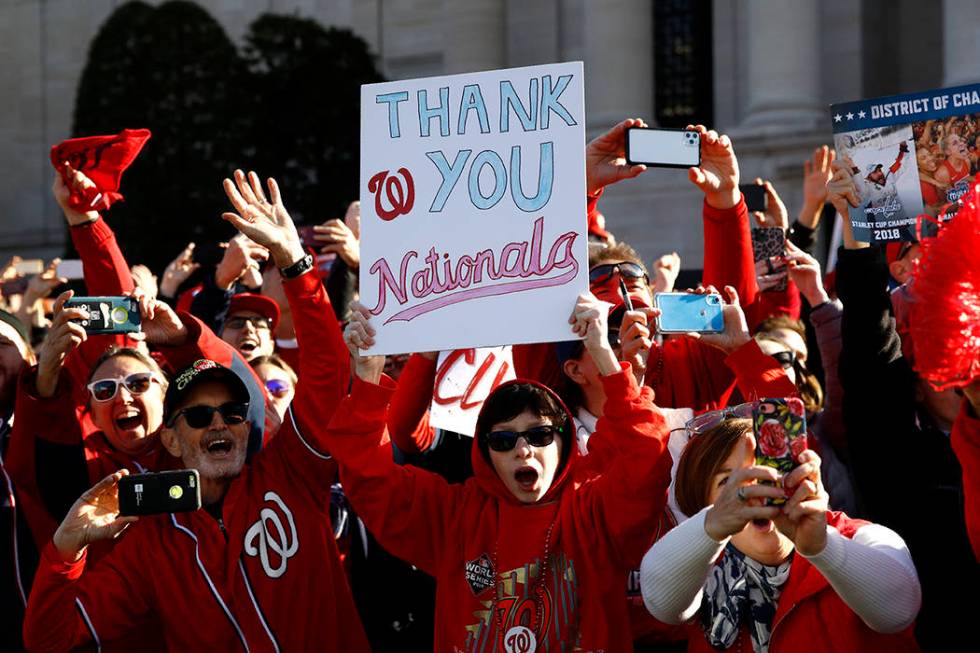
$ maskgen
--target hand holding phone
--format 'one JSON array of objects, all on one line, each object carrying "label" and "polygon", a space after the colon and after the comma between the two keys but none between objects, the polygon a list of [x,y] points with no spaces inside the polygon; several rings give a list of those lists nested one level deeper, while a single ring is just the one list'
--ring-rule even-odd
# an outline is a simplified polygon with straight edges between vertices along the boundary
[{"label": "hand holding phone", "polygon": [[[784,475],[796,468],[799,464],[798,459],[801,453],[807,449],[807,434],[804,402],[797,397],[760,399],[753,408],[753,426],[756,442],[756,465],[773,467]],[[769,498],[766,505],[783,505],[786,499]]]},{"label": "hand holding phone", "polygon": [[83,262],[79,259],[68,259],[62,261],[58,264],[56,273],[58,277],[64,278],[70,281],[84,279]]},{"label": "hand holding phone", "polygon": [[81,309],[87,312],[88,317],[80,322],[88,334],[108,334],[133,333],[141,331],[141,316],[137,300],[131,297],[74,297],[65,303],[64,308],[70,308]]},{"label": "hand holding phone", "polygon": [[195,469],[188,469],[123,476],[118,482],[119,514],[125,516],[163,514],[194,511],[201,507],[200,485],[199,472]]},{"label": "hand holding phone", "polygon": [[631,165],[643,165],[672,168],[687,168],[701,166],[700,134],[696,131],[676,129],[666,129],[631,127],[626,131],[626,160]]},{"label": "hand holding phone", "polygon": [[661,311],[658,321],[658,332],[665,334],[702,333],[721,333],[724,329],[723,301],[719,294],[674,293],[657,293],[654,298],[655,307]]}]

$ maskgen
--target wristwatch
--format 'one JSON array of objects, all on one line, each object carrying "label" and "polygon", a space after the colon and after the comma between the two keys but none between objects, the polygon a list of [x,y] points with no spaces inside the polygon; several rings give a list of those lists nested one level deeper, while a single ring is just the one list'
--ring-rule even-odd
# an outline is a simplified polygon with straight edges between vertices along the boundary
[{"label": "wristwatch", "polygon": [[313,268],[313,255],[307,254],[297,262],[285,268],[280,268],[280,272],[283,279],[292,279],[300,276]]}]

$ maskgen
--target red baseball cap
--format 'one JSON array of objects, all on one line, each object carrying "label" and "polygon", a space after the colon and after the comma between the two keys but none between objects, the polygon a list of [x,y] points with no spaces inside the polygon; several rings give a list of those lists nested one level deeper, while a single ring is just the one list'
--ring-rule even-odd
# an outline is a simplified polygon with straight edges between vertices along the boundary
[{"label": "red baseball cap", "polygon": [[914,241],[892,241],[887,243],[885,248],[886,260],[888,265],[904,257],[909,251],[913,245],[918,244]]},{"label": "red baseball cap", "polygon": [[259,294],[251,293],[240,293],[232,296],[227,313],[229,317],[237,313],[245,311],[256,313],[270,319],[272,332],[277,328],[281,314],[279,306],[273,299]]}]

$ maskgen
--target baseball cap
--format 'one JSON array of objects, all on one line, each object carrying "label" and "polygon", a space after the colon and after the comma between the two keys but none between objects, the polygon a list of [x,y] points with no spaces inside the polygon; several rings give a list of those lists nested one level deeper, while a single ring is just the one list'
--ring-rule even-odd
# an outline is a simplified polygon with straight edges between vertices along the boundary
[{"label": "baseball cap", "polygon": [[169,422],[174,411],[199,384],[210,381],[221,383],[230,390],[235,400],[248,405],[250,398],[249,392],[244,382],[234,371],[210,359],[200,359],[176,375],[169,384],[164,400],[164,407],[165,423]]},{"label": "baseball cap", "polygon": [[892,241],[887,243],[885,248],[886,260],[889,265],[894,262],[904,257],[917,242],[915,241]]},{"label": "baseball cap", "polygon": [[271,327],[274,332],[280,320],[280,310],[278,304],[272,299],[263,295],[252,293],[239,293],[234,295],[231,299],[227,313],[228,316],[244,311],[254,312],[269,319],[271,323]]}]

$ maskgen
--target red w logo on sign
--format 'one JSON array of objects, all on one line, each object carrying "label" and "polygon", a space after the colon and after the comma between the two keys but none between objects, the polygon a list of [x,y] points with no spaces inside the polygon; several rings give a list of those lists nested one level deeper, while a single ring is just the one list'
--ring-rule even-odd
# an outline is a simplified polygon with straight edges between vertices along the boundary
[{"label": "red w logo on sign", "polygon": [[[398,169],[398,173],[402,178],[390,176],[387,170],[379,172],[369,179],[368,190],[375,195],[375,211],[379,218],[386,221],[392,220],[400,215],[407,214],[413,209],[415,194],[413,178],[409,170],[403,167]],[[387,202],[391,208],[386,210],[382,201],[382,192],[386,196]]]}]

